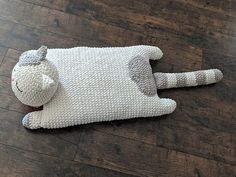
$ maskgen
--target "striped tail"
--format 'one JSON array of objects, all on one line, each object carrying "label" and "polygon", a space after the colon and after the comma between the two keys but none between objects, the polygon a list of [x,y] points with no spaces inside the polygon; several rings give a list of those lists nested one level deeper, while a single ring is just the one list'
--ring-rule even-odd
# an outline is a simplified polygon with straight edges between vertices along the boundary
[{"label": "striped tail", "polygon": [[221,71],[217,69],[211,69],[207,70],[203,70],[191,72],[177,73],[154,73],[154,77],[156,81],[157,89],[175,88],[180,87],[188,87],[200,85],[206,85],[218,82],[223,78],[223,75]]}]

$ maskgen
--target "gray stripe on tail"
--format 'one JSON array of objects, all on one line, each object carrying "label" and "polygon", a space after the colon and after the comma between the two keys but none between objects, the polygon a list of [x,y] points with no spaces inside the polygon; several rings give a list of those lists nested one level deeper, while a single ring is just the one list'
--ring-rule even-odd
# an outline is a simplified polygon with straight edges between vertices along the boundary
[{"label": "gray stripe on tail", "polygon": [[182,87],[187,86],[186,82],[187,84],[187,77],[185,73],[175,73],[177,82],[176,85],[176,87]]},{"label": "gray stripe on tail", "polygon": [[197,85],[205,85],[206,83],[206,73],[203,71],[196,71],[194,72],[196,79],[196,81]]},{"label": "gray stripe on tail", "polygon": [[167,88],[168,84],[168,82],[167,75],[164,73],[154,73],[155,78],[156,80],[156,84],[158,89],[163,89]]}]

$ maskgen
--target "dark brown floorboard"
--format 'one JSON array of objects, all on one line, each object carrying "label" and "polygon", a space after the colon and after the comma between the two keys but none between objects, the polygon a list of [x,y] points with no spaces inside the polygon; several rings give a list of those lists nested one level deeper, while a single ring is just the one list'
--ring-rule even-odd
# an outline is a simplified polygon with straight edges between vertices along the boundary
[{"label": "dark brown floorboard", "polygon": [[[107,0],[0,0],[0,142],[0,176],[38,177],[55,176],[69,177],[74,176],[100,177],[105,176],[140,176],[167,177],[171,176],[188,177],[236,177],[236,172],[236,79],[236,33],[235,29],[236,21],[236,1],[228,0],[223,1],[207,0],[129,0],[121,0],[117,1]],[[22,117],[28,112],[36,109],[21,104],[15,97],[11,90],[10,81],[11,71],[23,51],[38,47],[43,44],[51,48],[82,46],[119,46],[145,44],[159,46],[164,52],[164,58],[157,63],[151,62],[154,71],[175,72],[214,68],[220,68],[224,74],[223,82],[206,87],[174,89],[159,92],[160,97],[168,97],[174,99],[178,104],[177,109],[173,114],[154,118],[142,118],[124,121],[97,123],[54,130],[41,130],[31,131],[24,128],[21,124]]]}]

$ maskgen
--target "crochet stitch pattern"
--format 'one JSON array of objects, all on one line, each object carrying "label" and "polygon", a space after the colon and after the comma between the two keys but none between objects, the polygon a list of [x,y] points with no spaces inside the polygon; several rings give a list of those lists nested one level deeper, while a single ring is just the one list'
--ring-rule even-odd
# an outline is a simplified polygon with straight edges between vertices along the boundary
[{"label": "crochet stitch pattern", "polygon": [[205,85],[217,82],[223,78],[222,72],[216,69],[184,73],[152,73],[149,60],[159,60],[163,54],[159,48],[154,46],[138,45],[140,46],[120,47],[92,48],[88,47],[78,47],[67,49],[48,49],[44,46],[37,50],[32,50],[24,52],[21,56],[19,61],[12,70],[12,89],[18,99],[23,103],[32,106],[38,106],[43,105],[43,110],[29,113],[23,118],[22,122],[24,126],[31,129],[44,128],[59,128],[88,123],[104,121],[108,121],[141,117],[153,117],[172,113],[176,107],[176,102],[168,98],[159,98],[157,93],[158,89],[188,86]]}]

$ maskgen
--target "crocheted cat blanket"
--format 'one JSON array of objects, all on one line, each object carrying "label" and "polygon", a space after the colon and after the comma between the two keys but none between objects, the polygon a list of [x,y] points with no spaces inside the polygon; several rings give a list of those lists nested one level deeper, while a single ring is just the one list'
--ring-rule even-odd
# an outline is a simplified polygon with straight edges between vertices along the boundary
[{"label": "crocheted cat blanket", "polygon": [[20,57],[19,61],[12,70],[12,89],[19,100],[24,104],[36,107],[43,105],[43,110],[29,113],[23,118],[22,122],[24,126],[31,129],[44,128],[58,128],[94,122],[133,118],[138,117],[150,117],[173,113],[176,107],[176,102],[171,99],[158,97],[157,90],[168,88],[211,84],[220,81],[223,76],[221,71],[217,69],[199,71],[183,73],[152,73],[152,69],[149,63],[149,59],[158,60],[162,57],[163,53],[158,47],[141,45],[140,46],[99,48],[79,47],[67,49],[47,49],[46,45],[36,50],[25,51]]}]

